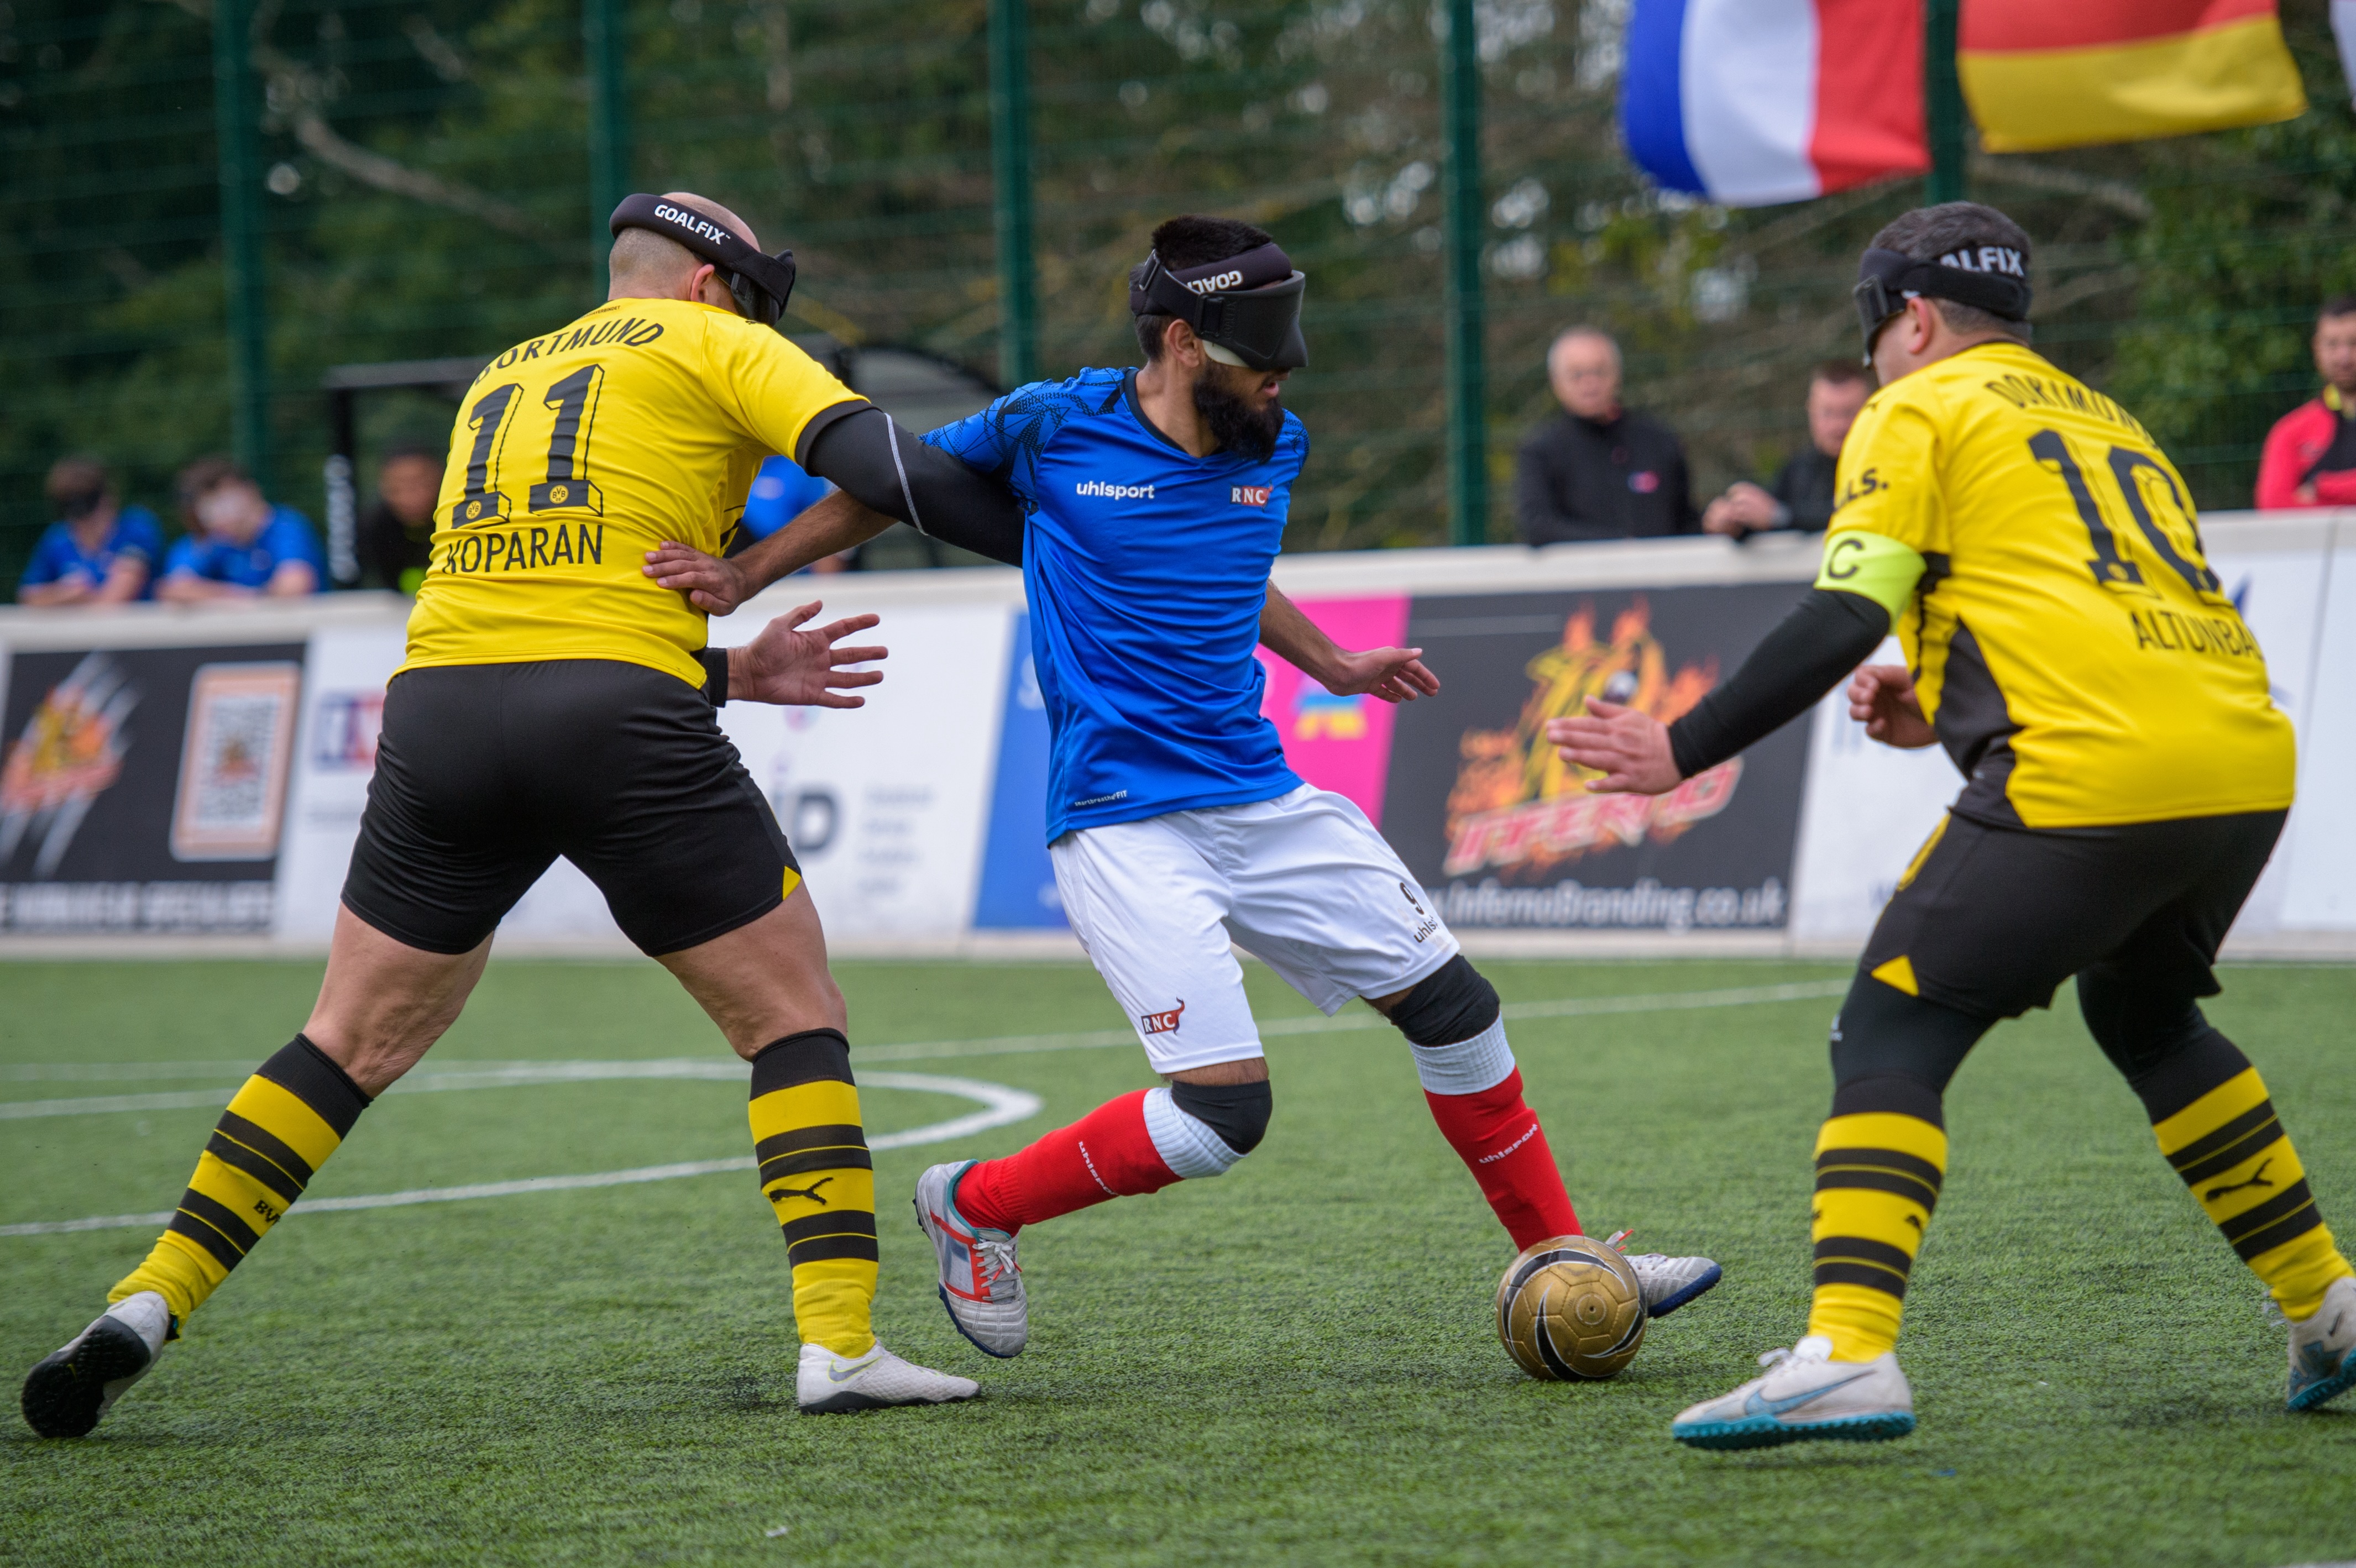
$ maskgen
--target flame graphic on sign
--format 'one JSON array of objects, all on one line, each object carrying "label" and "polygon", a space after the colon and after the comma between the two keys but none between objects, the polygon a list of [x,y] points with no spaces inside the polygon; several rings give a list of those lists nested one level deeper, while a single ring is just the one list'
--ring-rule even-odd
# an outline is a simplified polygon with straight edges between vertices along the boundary
[{"label": "flame graphic on sign", "polygon": [[1718,683],[1717,659],[1685,665],[1671,675],[1665,652],[1650,629],[1650,604],[1642,596],[1615,617],[1608,638],[1598,638],[1592,603],[1583,604],[1567,620],[1560,643],[1531,659],[1524,671],[1535,685],[1513,729],[1466,731],[1460,743],[1460,770],[1447,804],[1450,848],[1442,870],[1452,877],[1494,865],[1511,874],[1537,874],[1598,847],[1673,838],[1696,821],[1722,810],[1733,795],[1740,758],[1707,771],[1659,797],[1590,795],[1585,784],[1600,773],[1565,763],[1543,733],[1547,720],[1584,713],[1587,698],[1598,697],[1644,711],[1666,724],[1691,709]]},{"label": "flame graphic on sign", "polygon": [[42,699],[0,767],[0,863],[5,863],[29,834],[38,841],[32,874],[42,879],[53,874],[96,797],[118,780],[130,738],[123,724],[141,696],[108,655],[92,652]]}]

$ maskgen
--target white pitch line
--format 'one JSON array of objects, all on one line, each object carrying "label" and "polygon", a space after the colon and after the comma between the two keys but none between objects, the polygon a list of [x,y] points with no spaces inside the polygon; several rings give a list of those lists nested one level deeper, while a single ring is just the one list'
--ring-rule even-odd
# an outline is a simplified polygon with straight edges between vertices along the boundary
[{"label": "white pitch line", "polygon": [[[620,1170],[304,1200],[289,1211],[289,1215],[369,1210],[644,1183],[755,1168],[754,1158],[742,1157],[726,1159],[680,1163]],[[865,1086],[954,1095],[981,1102],[985,1109],[968,1115],[869,1139],[870,1150],[889,1150],[947,1141],[1027,1119],[1042,1109],[1042,1098],[1027,1092],[973,1079],[910,1073],[881,1072],[866,1074]],[[0,1226],[0,1238],[160,1226],[170,1221],[172,1211],[149,1214],[106,1216]]]},{"label": "white pitch line", "polygon": [[[632,1079],[743,1081],[744,1065],[725,1058],[475,1062],[444,1070],[424,1069],[398,1083],[390,1093],[423,1093]],[[1508,1021],[1724,1008],[1831,997],[1844,994],[1851,982],[1846,978],[1692,992],[1571,998],[1510,1004],[1502,1009]],[[1127,1029],[853,1048],[857,1062],[926,1061],[1107,1048],[1134,1044],[1138,1036]],[[227,1103],[233,1083],[219,1088],[134,1094],[0,1102],[0,1121],[37,1117],[216,1107]],[[1259,1026],[1262,1036],[1312,1035],[1384,1029],[1389,1021],[1368,1008],[1338,1015],[1270,1019]],[[104,1063],[129,1078],[135,1069],[153,1068],[155,1076],[196,1076],[180,1063]],[[29,1064],[15,1072],[67,1075],[72,1064]],[[241,1065],[223,1069],[242,1077],[249,1069]]]}]

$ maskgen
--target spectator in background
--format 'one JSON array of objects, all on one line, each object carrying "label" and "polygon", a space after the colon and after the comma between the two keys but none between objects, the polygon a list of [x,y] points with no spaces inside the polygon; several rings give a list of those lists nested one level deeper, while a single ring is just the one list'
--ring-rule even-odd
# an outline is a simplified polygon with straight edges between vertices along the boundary
[{"label": "spectator in background", "polygon": [[324,562],[316,537],[308,520],[294,509],[268,503],[257,484],[230,459],[215,456],[191,463],[179,475],[178,491],[184,514],[192,523],[192,533],[176,543],[166,556],[157,597],[175,603],[306,595],[317,592],[324,578]]},{"label": "spectator in background", "polygon": [[444,454],[440,448],[420,443],[404,443],[389,447],[379,462],[376,498],[359,517],[357,549],[365,585],[393,589],[413,598],[429,565],[435,512],[444,476]]},{"label": "spectator in background", "polygon": [[1828,526],[1834,508],[1837,463],[1843,441],[1871,389],[1862,366],[1853,359],[1830,359],[1815,367],[1807,389],[1805,405],[1810,444],[1787,461],[1768,487],[1739,480],[1703,511],[1703,530],[1740,540],[1754,533],[1781,529],[1807,533],[1822,533]]},{"label": "spectator in background", "polygon": [[2313,360],[2326,385],[2320,396],[2291,411],[2273,427],[2263,448],[2254,501],[2261,510],[2356,504],[2356,295],[2340,295],[2327,302],[2320,312],[2312,340]]},{"label": "spectator in background", "polygon": [[69,456],[53,464],[44,488],[55,519],[43,533],[16,589],[20,603],[41,606],[108,606],[151,597],[156,564],[163,552],[160,523],[152,512],[138,507],[123,507],[106,469],[96,458]]},{"label": "spectator in background", "polygon": [[1663,422],[1621,406],[1622,362],[1617,346],[1608,335],[1592,326],[1574,326],[1557,337],[1547,358],[1550,386],[1563,411],[1533,429],[1519,448],[1515,499],[1522,539],[1529,545],[1692,533],[1699,527],[1690,501],[1687,462],[1677,437]]}]

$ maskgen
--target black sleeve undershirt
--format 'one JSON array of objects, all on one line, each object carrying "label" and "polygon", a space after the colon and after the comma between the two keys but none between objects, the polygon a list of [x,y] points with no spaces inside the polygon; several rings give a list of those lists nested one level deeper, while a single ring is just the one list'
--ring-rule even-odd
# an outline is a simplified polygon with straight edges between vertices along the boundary
[{"label": "black sleeve undershirt", "polygon": [[1753,651],[1735,675],[1668,728],[1673,755],[1681,776],[1689,777],[1730,758],[1806,711],[1875,652],[1889,632],[1891,617],[1881,604],[1856,593],[1815,588]]},{"label": "black sleeve undershirt", "polygon": [[[836,485],[871,509],[910,523],[930,537],[1012,566],[1022,564],[1024,517],[1021,505],[1002,484],[925,443],[871,405],[833,419],[810,441],[804,468]],[[899,462],[893,461],[895,441]]]}]

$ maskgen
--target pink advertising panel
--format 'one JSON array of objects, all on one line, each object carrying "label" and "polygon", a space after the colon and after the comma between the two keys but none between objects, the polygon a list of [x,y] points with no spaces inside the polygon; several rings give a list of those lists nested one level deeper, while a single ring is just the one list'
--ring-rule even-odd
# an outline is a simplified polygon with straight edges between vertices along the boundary
[{"label": "pink advertising panel", "polygon": [[[1350,797],[1377,827],[1381,826],[1395,713],[1394,706],[1369,696],[1338,697],[1264,647],[1258,654],[1269,673],[1263,710],[1279,730],[1290,765],[1307,782]],[[1375,597],[1298,600],[1303,613],[1342,647],[1355,650],[1398,645],[1406,632],[1411,600],[1404,594]]]}]

